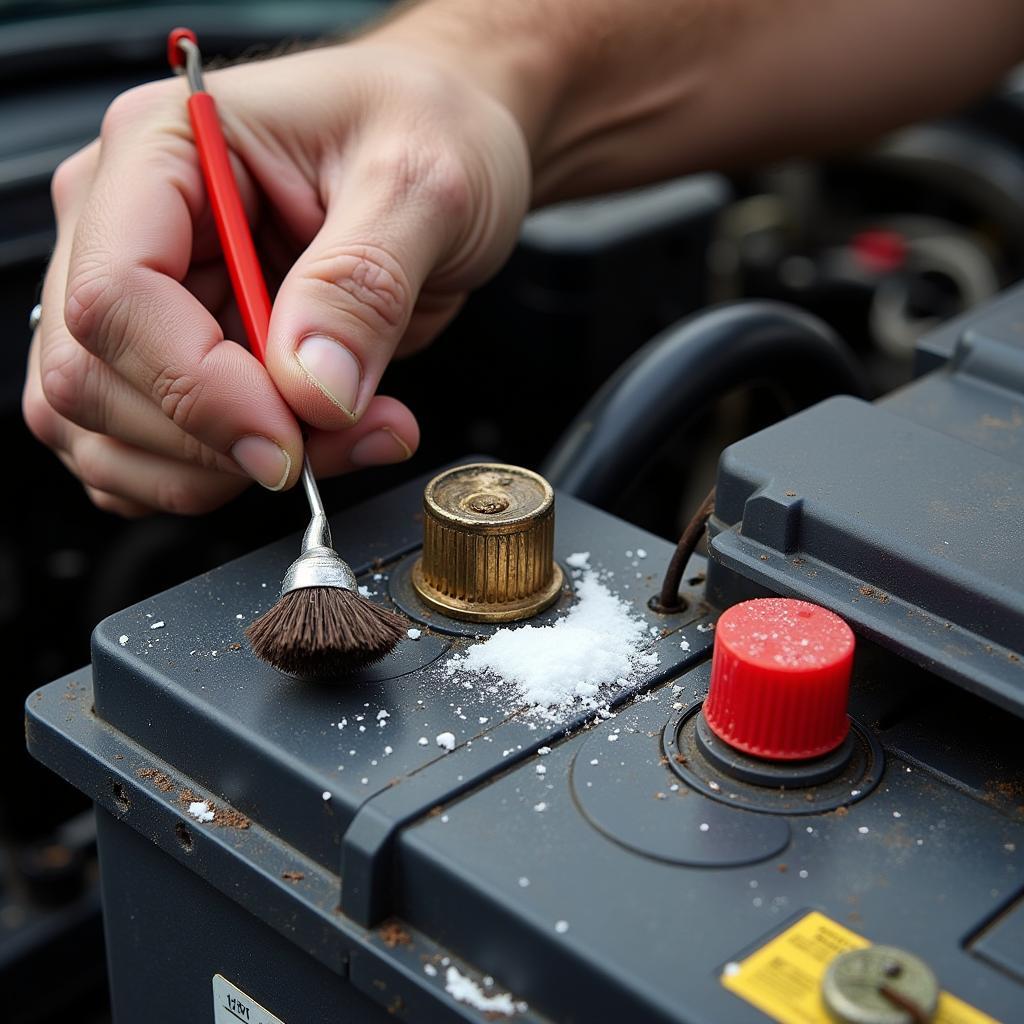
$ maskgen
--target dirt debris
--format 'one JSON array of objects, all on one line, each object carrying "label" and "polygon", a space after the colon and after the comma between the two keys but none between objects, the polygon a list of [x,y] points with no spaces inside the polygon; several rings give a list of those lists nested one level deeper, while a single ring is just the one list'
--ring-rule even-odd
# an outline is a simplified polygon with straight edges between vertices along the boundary
[{"label": "dirt debris", "polygon": [[389,948],[393,949],[399,946],[407,946],[412,944],[412,937],[408,930],[395,919],[390,919],[380,926],[379,933],[382,940]]},{"label": "dirt debris", "polygon": [[178,802],[187,808],[190,804],[199,802],[206,803],[210,811],[215,814],[211,824],[219,826],[244,830],[248,829],[252,823],[250,819],[235,809],[218,805],[209,799],[197,794],[186,787],[179,791]]},{"label": "dirt debris", "polygon": [[157,769],[150,767],[139,768],[136,774],[139,778],[152,781],[155,786],[162,792],[167,793],[175,788],[175,784],[167,774]]},{"label": "dirt debris", "polygon": [[211,809],[215,811],[214,824],[236,829],[245,830],[251,826],[251,820],[241,813],[236,810],[230,808],[218,807],[211,804]]}]

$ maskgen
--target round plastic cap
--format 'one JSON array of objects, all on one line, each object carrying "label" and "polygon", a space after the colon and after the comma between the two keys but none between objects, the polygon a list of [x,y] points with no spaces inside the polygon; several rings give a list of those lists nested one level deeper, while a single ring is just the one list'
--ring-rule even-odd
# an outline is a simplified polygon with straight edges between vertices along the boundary
[{"label": "round plastic cap", "polygon": [[740,603],[723,612],[716,625],[710,689],[702,711],[708,726],[722,741],[752,756],[775,760],[801,760],[820,756],[840,746],[849,731],[847,704],[855,640],[852,631],[843,619],[823,607],[799,600],[783,598],[763,598]]}]

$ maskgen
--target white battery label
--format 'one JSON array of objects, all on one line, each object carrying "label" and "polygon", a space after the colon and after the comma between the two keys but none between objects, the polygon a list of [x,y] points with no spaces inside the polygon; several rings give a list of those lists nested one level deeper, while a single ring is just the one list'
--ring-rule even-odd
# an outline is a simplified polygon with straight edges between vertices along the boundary
[{"label": "white battery label", "polygon": [[213,975],[214,1023],[220,1024],[285,1024],[282,1020],[267,1010],[221,975]]}]

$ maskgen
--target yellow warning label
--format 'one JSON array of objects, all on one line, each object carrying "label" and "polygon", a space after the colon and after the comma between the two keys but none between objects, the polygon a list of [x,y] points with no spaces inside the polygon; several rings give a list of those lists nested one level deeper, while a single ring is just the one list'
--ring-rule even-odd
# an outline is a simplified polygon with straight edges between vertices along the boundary
[{"label": "yellow warning label", "polygon": [[[866,939],[818,912],[811,912],[742,961],[726,965],[720,979],[725,987],[781,1024],[832,1024],[821,997],[821,983],[829,962],[840,953],[870,945]],[[994,1018],[973,1008],[949,992],[942,992],[933,1024],[1000,1024]]]}]

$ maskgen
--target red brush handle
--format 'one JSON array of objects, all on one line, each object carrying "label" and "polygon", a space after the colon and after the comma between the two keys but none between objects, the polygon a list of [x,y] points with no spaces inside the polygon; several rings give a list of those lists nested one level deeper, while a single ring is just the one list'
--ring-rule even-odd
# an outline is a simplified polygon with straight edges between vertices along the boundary
[{"label": "red brush handle", "polygon": [[184,71],[186,66],[186,60],[180,44],[186,40],[198,48],[198,41],[195,32],[185,27],[179,27],[174,29],[169,33],[167,43],[167,54],[168,62],[174,72]]},{"label": "red brush handle", "polygon": [[271,304],[220,124],[215,103],[211,95],[205,92],[195,92],[188,99],[188,109],[203,175],[234,292],[251,349],[264,364]]}]

